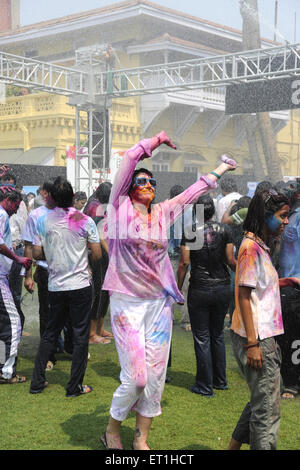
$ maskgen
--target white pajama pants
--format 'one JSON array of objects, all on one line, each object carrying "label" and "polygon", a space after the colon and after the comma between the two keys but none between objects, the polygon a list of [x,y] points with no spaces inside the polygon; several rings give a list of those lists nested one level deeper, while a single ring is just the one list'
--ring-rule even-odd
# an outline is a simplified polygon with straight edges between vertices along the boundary
[{"label": "white pajama pants", "polygon": [[21,337],[22,331],[21,319],[15,304],[12,294],[10,290],[8,281],[6,277],[1,277],[0,280],[0,374],[6,379],[10,379],[15,373],[17,358],[18,348]]},{"label": "white pajama pants", "polygon": [[113,395],[110,413],[115,420],[123,421],[132,409],[143,416],[150,418],[161,414],[161,408],[160,404],[164,387],[172,333],[172,305],[174,301],[171,297],[154,299],[143,299],[119,293],[113,293],[110,298],[110,310],[112,329],[121,367],[120,379],[121,383]]}]

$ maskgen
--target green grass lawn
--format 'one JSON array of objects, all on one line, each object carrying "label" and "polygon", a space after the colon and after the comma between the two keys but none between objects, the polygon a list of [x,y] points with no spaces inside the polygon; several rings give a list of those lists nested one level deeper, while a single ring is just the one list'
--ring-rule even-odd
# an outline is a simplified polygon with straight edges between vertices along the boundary
[{"label": "green grass lawn", "polygon": [[[107,423],[112,394],[119,384],[119,366],[114,342],[107,345],[90,345],[90,357],[84,383],[94,386],[94,391],[87,395],[74,398],[65,398],[65,387],[68,380],[71,362],[70,358],[63,354],[57,355],[58,362],[53,370],[47,373],[49,387],[40,395],[29,395],[30,379],[26,384],[10,385],[2,385],[0,389],[1,416],[0,437],[0,449],[8,450],[103,450],[99,438]],[[154,419],[149,438],[149,446],[154,450],[225,450],[236,423],[249,397],[247,386],[240,374],[232,354],[228,332],[225,333],[227,349],[227,366],[229,391],[215,391],[215,398],[210,399],[193,394],[188,390],[194,381],[195,362],[191,332],[184,331],[175,320],[172,344],[172,365],[167,374],[172,377],[172,382],[166,385],[162,402],[162,415]],[[300,400],[282,401],[282,416],[278,446],[282,450],[295,450],[300,448],[299,428]],[[31,336],[21,338],[18,372],[31,379],[34,359],[39,341],[36,324],[25,325],[25,331],[31,331]],[[130,449],[135,425],[135,418],[133,412],[122,425],[122,438],[125,449]]]}]

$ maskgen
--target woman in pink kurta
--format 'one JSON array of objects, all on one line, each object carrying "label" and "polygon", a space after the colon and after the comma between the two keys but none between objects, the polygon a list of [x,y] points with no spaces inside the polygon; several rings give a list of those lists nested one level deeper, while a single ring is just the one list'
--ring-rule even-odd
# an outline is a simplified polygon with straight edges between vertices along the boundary
[{"label": "woman in pink kurta", "polygon": [[235,169],[235,162],[226,158],[214,172],[204,176],[175,198],[153,205],[156,183],[149,171],[145,169],[134,170],[140,160],[151,156],[154,149],[163,144],[176,148],[163,131],[152,138],[142,140],[125,154],[112,188],[108,210],[107,236],[110,260],[103,287],[110,292],[110,303],[112,327],[121,366],[121,384],[113,395],[109,423],[101,440],[106,448],[122,448],[120,437],[120,425],[132,409],[136,411],[136,428],[133,444],[134,449],[148,449],[147,438],[152,419],[161,413],[160,403],[165,381],[166,369],[169,352],[172,328],[172,303],[184,301],[183,295],[178,289],[168,255],[168,229],[189,204],[196,202],[199,196],[217,187],[216,181],[226,171]]}]

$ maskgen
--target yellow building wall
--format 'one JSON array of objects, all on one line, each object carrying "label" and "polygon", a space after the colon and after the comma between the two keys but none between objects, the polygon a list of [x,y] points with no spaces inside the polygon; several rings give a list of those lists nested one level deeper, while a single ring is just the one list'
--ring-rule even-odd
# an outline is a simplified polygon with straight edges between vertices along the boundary
[{"label": "yellow building wall", "polygon": [[[42,93],[35,93],[27,96],[8,98],[5,104],[0,104],[0,148],[22,148],[26,150],[33,147],[56,147],[55,160],[55,165],[65,165],[64,157],[66,146],[75,144],[75,109],[67,105],[67,97]],[[166,111],[152,129],[152,134],[164,129],[177,144],[180,150],[201,155],[206,158],[207,164],[201,166],[200,172],[209,171],[214,167],[222,154],[226,153],[237,159],[240,165],[237,174],[243,174],[243,160],[248,157],[248,146],[246,140],[241,147],[236,147],[233,122],[229,121],[211,144],[207,142],[205,134],[205,112],[200,115],[198,119],[185,135],[182,142],[177,142],[176,135],[173,135],[174,129],[172,111]],[[110,110],[111,144],[112,149],[126,150],[136,143],[143,135],[141,120],[140,97],[130,98],[114,99]],[[284,175],[295,176],[300,175],[299,151],[300,139],[300,110],[291,112],[292,119],[288,126],[281,130],[277,136],[278,150],[283,166]],[[22,45],[10,48],[10,52],[20,55],[24,55],[25,45],[27,51],[38,48],[39,56],[55,55],[74,50],[75,41],[80,41],[79,47],[92,46],[95,42],[95,31],[88,29],[82,37],[58,37],[39,40],[38,45],[29,41]],[[148,39],[140,24],[130,28],[115,29],[115,41],[124,41],[139,37],[142,42]],[[119,58],[115,62],[115,67],[129,68],[139,66],[141,57],[138,53],[128,56],[124,50],[115,52]],[[184,163],[183,155],[172,156],[170,164],[172,171],[183,171]],[[146,164],[151,167],[150,159]]]},{"label": "yellow building wall", "polygon": [[285,176],[300,176],[300,110],[291,110],[291,118],[289,124],[280,131],[277,136],[278,148],[279,155],[284,162],[284,166],[283,167]]}]

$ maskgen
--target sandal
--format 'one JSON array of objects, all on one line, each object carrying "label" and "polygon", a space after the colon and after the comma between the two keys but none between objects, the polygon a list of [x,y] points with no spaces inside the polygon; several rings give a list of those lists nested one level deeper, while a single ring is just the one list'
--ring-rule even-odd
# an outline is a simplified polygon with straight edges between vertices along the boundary
[{"label": "sandal", "polygon": [[0,384],[15,384],[22,383],[26,382],[27,378],[22,376],[17,375],[8,379],[3,378],[2,374],[0,377]]},{"label": "sandal", "polygon": [[113,338],[113,334],[110,332],[105,330],[102,334],[100,334],[101,337],[106,338]]},{"label": "sandal", "polygon": [[91,339],[89,342],[89,344],[110,344],[111,342],[112,341],[108,339],[103,337],[102,337],[95,336],[91,338],[97,338],[94,340]]},{"label": "sandal", "polygon": [[100,440],[103,445],[104,446],[106,450],[117,450],[119,451],[124,449],[119,448],[115,448],[109,447],[107,441],[106,432],[106,430],[102,436],[101,436]]},{"label": "sandal", "polygon": [[296,390],[291,388],[285,388],[282,394],[281,393],[281,398],[285,400],[292,400],[296,398],[299,394],[300,393]]},{"label": "sandal", "polygon": [[78,387],[80,389],[78,393],[71,394],[67,393],[66,392],[66,397],[75,397],[92,392],[93,390],[94,389],[90,386],[86,385],[82,385]]}]

